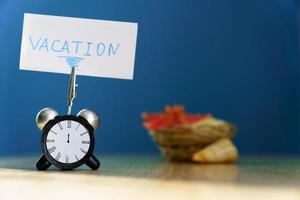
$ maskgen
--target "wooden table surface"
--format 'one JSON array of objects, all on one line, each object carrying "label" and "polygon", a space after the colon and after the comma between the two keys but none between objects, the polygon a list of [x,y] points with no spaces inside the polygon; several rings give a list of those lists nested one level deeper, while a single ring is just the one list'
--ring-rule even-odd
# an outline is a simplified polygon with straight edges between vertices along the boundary
[{"label": "wooden table surface", "polygon": [[300,159],[292,158],[269,158],[265,157],[247,158],[242,158],[235,164],[215,164],[211,165],[180,163],[165,163],[161,157],[150,155],[112,155],[108,156],[99,156],[102,165],[100,171],[91,171],[85,167],[72,171],[59,171],[53,168],[45,172],[37,172],[34,167],[37,156],[33,157],[9,157],[0,159],[0,200],[28,199],[32,200],[39,199],[48,200],[63,199],[65,196],[68,199],[84,199],[88,200],[99,199],[120,199],[124,200],[128,199],[132,200],[151,199],[199,199],[203,200],[222,199],[271,199],[295,199],[300,200]]}]

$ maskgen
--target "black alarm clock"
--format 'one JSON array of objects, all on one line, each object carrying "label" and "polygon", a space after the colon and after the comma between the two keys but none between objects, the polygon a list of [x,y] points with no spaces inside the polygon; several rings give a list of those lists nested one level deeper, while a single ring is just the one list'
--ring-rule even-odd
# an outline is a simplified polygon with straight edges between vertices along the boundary
[{"label": "black alarm clock", "polygon": [[39,170],[47,170],[52,165],[63,170],[71,170],[85,164],[93,170],[97,170],[100,166],[100,163],[93,154],[95,141],[94,134],[95,130],[99,127],[100,121],[98,115],[93,111],[85,109],[80,111],[77,116],[69,115],[60,116],[56,110],[49,108],[45,108],[38,113],[36,119],[36,123],[39,129],[42,131],[41,144],[43,154],[36,163],[36,168]]}]

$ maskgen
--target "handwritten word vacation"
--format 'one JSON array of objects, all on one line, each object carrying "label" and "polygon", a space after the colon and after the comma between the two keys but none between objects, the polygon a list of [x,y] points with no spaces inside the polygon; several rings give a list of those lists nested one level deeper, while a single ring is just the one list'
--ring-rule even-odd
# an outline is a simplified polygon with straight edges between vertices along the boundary
[{"label": "handwritten word vacation", "polygon": [[102,42],[96,43],[85,41],[74,40],[72,41],[55,39],[53,40],[46,38],[38,37],[40,38],[35,38],[31,36],[29,36],[29,40],[30,46],[31,46],[33,51],[38,51],[51,52],[65,54],[69,55],[92,56],[112,56],[116,55],[120,46],[119,42],[118,44],[108,43],[106,44]]}]

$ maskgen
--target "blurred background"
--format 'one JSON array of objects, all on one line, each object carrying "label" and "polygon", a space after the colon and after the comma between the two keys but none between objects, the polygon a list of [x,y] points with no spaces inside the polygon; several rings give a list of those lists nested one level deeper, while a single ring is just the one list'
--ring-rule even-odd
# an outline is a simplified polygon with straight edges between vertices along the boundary
[{"label": "blurred background", "polygon": [[0,155],[38,154],[40,150],[40,133],[35,124],[35,116],[40,109],[48,106],[59,110],[61,114],[66,114],[66,95],[69,78],[67,75],[24,71],[19,71],[19,62],[23,17],[24,12],[43,14],[134,22],[139,24],[134,77],[133,81],[103,78],[78,77],[78,96],[75,103],[74,110],[89,108],[98,112],[102,119],[102,126],[96,134],[96,153],[149,153],[158,151],[142,126],[141,111],[156,112],[161,111],[166,104],[184,104],[188,112],[208,113],[236,124],[239,130],[234,140],[242,155],[253,154],[300,154],[299,103],[299,5],[297,0],[250,0],[246,1],[228,0],[201,0],[197,1],[185,0],[146,1],[132,0],[92,0],[88,1],[78,0],[29,0],[25,1],[9,0],[0,0]]}]

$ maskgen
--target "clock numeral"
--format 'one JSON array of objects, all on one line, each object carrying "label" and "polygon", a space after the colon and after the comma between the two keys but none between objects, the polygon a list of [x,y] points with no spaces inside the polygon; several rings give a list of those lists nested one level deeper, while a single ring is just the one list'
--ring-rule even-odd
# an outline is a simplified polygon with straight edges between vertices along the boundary
[{"label": "clock numeral", "polygon": [[74,155],[77,161],[79,160],[77,156],[75,155]]},{"label": "clock numeral", "polygon": [[87,132],[87,131],[82,133],[79,135],[82,136],[88,133]]},{"label": "clock numeral", "polygon": [[60,156],[61,158],[61,153],[59,152],[55,158],[55,160],[59,160]]},{"label": "clock numeral", "polygon": [[53,133],[56,135],[58,134],[52,130],[49,131]]},{"label": "clock numeral", "polygon": [[54,143],[56,141],[53,139],[47,139],[46,142],[49,143]]},{"label": "clock numeral", "polygon": [[90,141],[82,141],[82,144],[90,144]]},{"label": "clock numeral", "polygon": [[50,148],[49,147],[48,151],[50,154],[56,150],[56,147],[54,146]]},{"label": "clock numeral", "polygon": [[80,125],[80,123],[78,123],[78,125],[76,129],[77,131]]},{"label": "clock numeral", "polygon": [[68,155],[66,155],[65,162],[65,163],[69,163],[69,159]]},{"label": "clock numeral", "polygon": [[85,149],[80,148],[80,151],[84,153],[85,154],[87,154],[87,151],[83,150]]},{"label": "clock numeral", "polygon": [[67,123],[67,128],[71,128],[71,120],[68,120]]},{"label": "clock numeral", "polygon": [[62,131],[63,127],[59,121],[58,125]]}]

